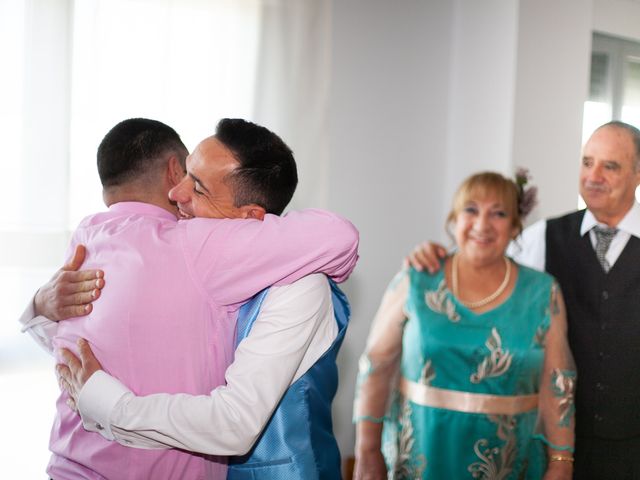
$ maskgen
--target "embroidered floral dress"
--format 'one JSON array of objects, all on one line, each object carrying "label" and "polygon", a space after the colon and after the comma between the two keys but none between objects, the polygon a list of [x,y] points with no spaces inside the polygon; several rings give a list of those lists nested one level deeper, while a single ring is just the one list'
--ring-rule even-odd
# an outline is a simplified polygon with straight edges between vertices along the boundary
[{"label": "embroidered floral dress", "polygon": [[400,273],[390,285],[372,328],[366,352],[361,358],[355,413],[355,421],[384,421],[382,448],[390,479],[541,479],[546,467],[546,444],[558,450],[570,450],[573,443],[573,390],[575,379],[574,366],[566,343],[566,323],[562,301],[558,301],[555,283],[549,275],[518,265],[518,275],[513,291],[507,300],[490,311],[478,314],[459,303],[446,287],[443,270],[433,275],[412,270]]}]

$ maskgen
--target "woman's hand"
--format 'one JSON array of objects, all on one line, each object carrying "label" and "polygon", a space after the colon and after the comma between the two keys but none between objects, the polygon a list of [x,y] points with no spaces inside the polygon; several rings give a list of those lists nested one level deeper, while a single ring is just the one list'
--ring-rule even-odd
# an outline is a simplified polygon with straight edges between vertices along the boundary
[{"label": "woman's hand", "polygon": [[571,480],[573,475],[573,465],[571,462],[563,461],[551,461],[548,465],[547,470],[542,480]]},{"label": "woman's hand", "polygon": [[353,480],[387,480],[387,472],[384,458],[379,449],[371,452],[359,453],[356,457]]}]

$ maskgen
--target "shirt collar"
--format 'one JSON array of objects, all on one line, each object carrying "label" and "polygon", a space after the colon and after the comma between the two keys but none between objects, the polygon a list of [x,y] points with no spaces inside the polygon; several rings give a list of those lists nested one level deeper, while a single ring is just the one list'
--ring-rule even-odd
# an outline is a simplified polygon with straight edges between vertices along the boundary
[{"label": "shirt collar", "polygon": [[[640,204],[635,200],[632,207],[618,224],[616,228],[621,231],[625,232],[636,237],[640,238]],[[595,226],[599,224],[592,212],[587,209],[582,221],[580,231],[581,236],[588,232]]]},{"label": "shirt collar", "polygon": [[139,214],[169,219],[172,220],[177,221],[177,217],[166,210],[156,205],[140,202],[119,202],[111,205],[108,209],[112,212],[135,214]]}]

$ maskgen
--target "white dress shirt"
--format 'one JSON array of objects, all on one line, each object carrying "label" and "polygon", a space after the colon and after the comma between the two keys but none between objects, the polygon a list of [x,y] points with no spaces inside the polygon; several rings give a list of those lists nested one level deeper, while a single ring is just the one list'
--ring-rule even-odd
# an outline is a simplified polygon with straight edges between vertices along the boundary
[{"label": "white dress shirt", "polygon": [[[249,334],[238,346],[233,364],[228,368],[225,376],[227,385],[216,388],[210,395],[162,394],[137,397],[123,384],[103,371],[95,373],[80,392],[78,405],[85,429],[99,433],[108,440],[115,440],[124,445],[145,448],[159,448],[176,447],[191,451],[219,455],[237,455],[246,453],[256,440],[287,388],[307,371],[330,346],[337,336],[338,330],[334,316],[329,284],[324,275],[315,274],[303,278],[290,285],[271,287],[262,304],[260,313]],[[33,306],[29,306],[20,320],[24,331],[28,331],[42,347],[51,352],[51,338],[55,333],[56,323],[41,317],[34,317]]]},{"label": "white dress shirt", "polygon": [[[541,271],[545,270],[546,244],[546,230],[547,220],[543,219],[531,225],[523,231],[521,236],[509,246],[507,254],[519,263]],[[612,268],[625,247],[631,236],[640,237],[640,204],[634,202],[631,208],[616,227],[618,231],[613,238],[605,257]],[[607,225],[598,222],[592,213],[587,209],[581,223],[580,236],[589,233],[591,242],[594,249],[597,241],[593,227],[597,225],[607,227]]]}]

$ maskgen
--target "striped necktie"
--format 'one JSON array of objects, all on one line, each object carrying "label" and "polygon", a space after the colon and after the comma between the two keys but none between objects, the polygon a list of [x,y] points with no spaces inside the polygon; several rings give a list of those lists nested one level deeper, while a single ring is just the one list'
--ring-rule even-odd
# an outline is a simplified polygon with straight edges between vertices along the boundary
[{"label": "striped necktie", "polygon": [[593,229],[596,236],[596,242],[595,251],[598,260],[605,272],[609,271],[611,267],[605,256],[613,238],[616,234],[618,230],[614,228],[595,226]]}]

